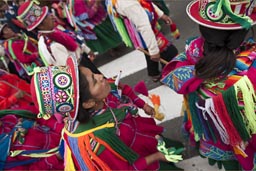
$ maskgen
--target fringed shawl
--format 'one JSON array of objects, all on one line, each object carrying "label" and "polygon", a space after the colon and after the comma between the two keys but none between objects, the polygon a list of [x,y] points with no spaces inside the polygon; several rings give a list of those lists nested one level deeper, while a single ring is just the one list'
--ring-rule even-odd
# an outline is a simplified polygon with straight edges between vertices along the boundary
[{"label": "fringed shawl", "polygon": [[[66,168],[73,169],[76,165],[76,169],[85,170],[110,170],[109,166],[97,157],[106,147],[109,150],[115,155],[122,160],[132,163],[138,158],[138,154],[137,154],[122,142],[116,134],[116,129],[111,111],[108,108],[103,114],[97,115],[92,118],[88,123],[79,125],[79,126],[74,134],[69,133],[65,129],[65,133],[64,137],[65,141],[68,146],[65,156],[66,164]],[[112,109],[113,113],[114,112],[119,123],[125,118],[129,108],[125,107],[122,109]]]},{"label": "fringed shawl", "polygon": [[[252,134],[255,134],[256,124],[255,105],[256,99],[253,81],[248,79],[247,75],[252,64],[256,58],[255,52],[254,52],[247,48],[247,50],[242,52],[238,55],[235,67],[226,80],[211,80],[205,81],[197,91],[189,94],[185,100],[188,105],[187,113],[191,115],[191,119],[194,131],[196,135],[195,139],[198,140],[198,138],[206,140],[210,138],[211,141],[215,142],[215,137],[223,143],[232,146],[236,152],[244,155],[244,148],[245,142],[249,140]],[[211,136],[211,131],[214,131],[216,136]],[[206,121],[209,125],[205,124]]]}]

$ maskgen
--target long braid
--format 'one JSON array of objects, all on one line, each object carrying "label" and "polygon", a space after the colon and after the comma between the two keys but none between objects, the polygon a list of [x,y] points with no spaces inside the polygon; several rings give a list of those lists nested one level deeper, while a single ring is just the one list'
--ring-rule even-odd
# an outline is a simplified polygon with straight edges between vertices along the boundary
[{"label": "long braid", "polygon": [[209,28],[199,25],[200,32],[205,39],[203,50],[204,52],[204,57],[197,62],[195,66],[196,71],[196,75],[200,78],[204,79],[215,78],[222,78],[227,76],[231,72],[235,65],[236,60],[236,56],[233,51],[235,49],[239,47],[244,40],[245,37],[249,30],[244,29],[236,30],[221,30]]}]

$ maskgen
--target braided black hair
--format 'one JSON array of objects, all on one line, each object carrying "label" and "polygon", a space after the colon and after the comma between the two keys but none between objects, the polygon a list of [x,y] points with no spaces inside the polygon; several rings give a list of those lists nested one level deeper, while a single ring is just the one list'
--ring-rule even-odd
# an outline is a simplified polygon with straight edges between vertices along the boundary
[{"label": "braided black hair", "polygon": [[196,71],[196,75],[200,78],[204,79],[215,78],[222,78],[226,76],[231,72],[235,65],[236,61],[236,56],[233,51],[234,50],[239,47],[245,38],[248,30],[244,29],[234,30],[220,30],[209,28],[199,25],[199,29],[201,33],[205,40],[204,45],[204,57],[197,62],[195,66]]},{"label": "braided black hair", "polygon": [[89,84],[87,78],[79,71],[79,97],[80,95],[79,104],[79,108],[78,112],[77,119],[80,123],[86,123],[90,118],[90,109],[85,109],[83,106],[83,102],[85,102],[89,100],[92,96],[89,89]]}]

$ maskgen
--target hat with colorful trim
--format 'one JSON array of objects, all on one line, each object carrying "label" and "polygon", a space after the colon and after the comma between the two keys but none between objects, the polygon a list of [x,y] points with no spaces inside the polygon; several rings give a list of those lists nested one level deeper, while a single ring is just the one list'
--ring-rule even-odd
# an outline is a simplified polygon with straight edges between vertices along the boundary
[{"label": "hat with colorful trim", "polygon": [[203,26],[215,29],[226,30],[235,30],[244,28],[248,29],[256,23],[256,13],[255,9],[256,1],[252,0],[194,0],[187,5],[186,11],[189,17],[195,22]]},{"label": "hat with colorful trim", "polygon": [[18,14],[17,19],[21,21],[27,29],[29,31],[30,31],[36,28],[44,19],[47,15],[48,11],[48,7],[47,6],[41,7],[38,5],[40,4],[39,2],[35,0],[31,0],[24,3],[20,6],[18,10]]},{"label": "hat with colorful trim", "polygon": [[78,109],[79,95],[79,88],[78,67],[77,60],[72,56],[68,57],[66,66],[58,66],[38,67],[34,69],[35,73],[31,81],[31,94],[34,101],[40,113],[38,115],[39,118],[49,119],[52,115],[57,114],[61,114],[69,117],[68,121],[74,122],[76,118]]}]

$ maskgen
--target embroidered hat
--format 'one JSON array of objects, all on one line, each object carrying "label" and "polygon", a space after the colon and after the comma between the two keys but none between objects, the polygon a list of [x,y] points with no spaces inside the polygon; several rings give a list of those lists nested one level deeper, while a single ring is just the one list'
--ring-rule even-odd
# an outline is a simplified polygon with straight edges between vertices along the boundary
[{"label": "embroidered hat", "polygon": [[254,9],[256,4],[254,0],[194,0],[187,5],[186,11],[189,17],[195,22],[206,27],[223,30],[233,30],[245,28],[248,29],[256,23],[256,12]]},{"label": "embroidered hat", "polygon": [[68,121],[74,122],[76,118],[78,109],[79,95],[79,86],[78,69],[78,65],[74,56],[70,56],[67,60],[66,66],[57,66],[39,67],[35,68],[35,73],[32,78],[31,83],[31,94],[34,101],[40,113],[38,115],[39,118],[49,119],[52,115],[56,114],[60,114],[68,116]]},{"label": "embroidered hat", "polygon": [[72,17],[72,9],[69,9],[69,8],[67,4],[72,3],[73,5],[73,2],[69,2],[67,3],[63,2],[59,2],[57,5],[57,3],[53,3],[52,6],[52,8],[56,11],[54,11],[57,16],[62,19],[67,19],[68,23],[73,27],[76,27],[74,20]]},{"label": "embroidered hat", "polygon": [[48,7],[47,6],[41,7],[38,5],[40,4],[39,2],[35,0],[31,0],[24,3],[20,6],[18,10],[18,14],[17,19],[21,21],[27,29],[29,31],[30,31],[36,28],[44,19],[47,15],[48,11]]}]

